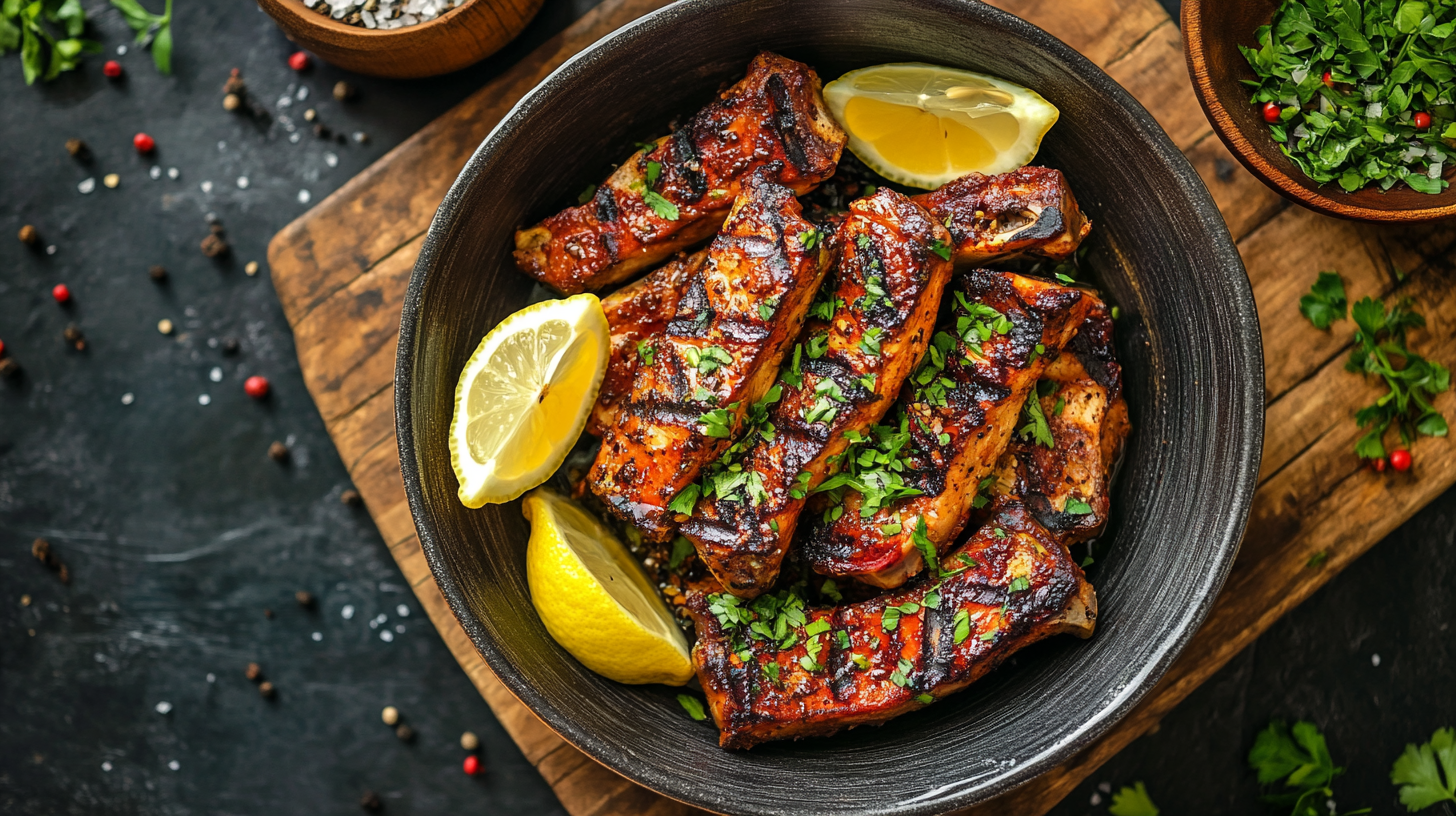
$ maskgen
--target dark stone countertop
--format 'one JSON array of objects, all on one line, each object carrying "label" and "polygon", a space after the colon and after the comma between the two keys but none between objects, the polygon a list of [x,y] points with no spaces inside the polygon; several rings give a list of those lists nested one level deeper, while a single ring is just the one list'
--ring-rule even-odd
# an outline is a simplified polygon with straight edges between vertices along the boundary
[{"label": "dark stone countertop", "polygon": [[[0,392],[0,813],[356,813],[364,790],[378,791],[388,813],[561,812],[549,789],[519,754],[422,615],[365,512],[339,502],[348,480],[302,383],[290,334],[265,272],[245,275],[273,233],[325,195],[586,9],[594,0],[550,1],[522,38],[488,62],[443,79],[397,82],[354,77],[321,64],[300,76],[285,66],[292,48],[267,18],[247,3],[177,4],[175,77],[163,78],[136,48],[120,58],[127,76],[115,84],[101,77],[101,63],[131,38],[116,11],[93,1],[91,34],[107,51],[49,85],[27,89],[14,54],[0,60],[0,337],[25,374]],[[1451,639],[1453,493],[1448,493],[1279,624],[1166,719],[1158,733],[1138,740],[1057,809],[1058,814],[1107,811],[1089,804],[1097,783],[1144,780],[1166,813],[1254,812],[1257,792],[1242,756],[1270,716],[1315,718],[1327,731],[1336,760],[1351,769],[1336,787],[1341,805],[1396,812],[1387,768],[1402,746],[1456,720]],[[263,128],[222,111],[220,85],[237,66],[258,100],[297,121],[302,136],[294,144],[278,118]],[[368,133],[367,144],[315,140],[300,116],[310,106],[335,131]],[[200,254],[209,212],[220,220],[234,251],[221,263]],[[71,574],[68,586],[30,557],[30,542],[47,537]],[[461,772],[460,732],[477,732],[487,773],[472,779]],[[384,705],[397,705],[417,736],[405,745],[379,720]],[[279,694],[264,700],[243,673],[250,660],[260,662]],[[272,397],[257,403],[244,395],[241,382],[254,373],[271,379]],[[11,236],[26,222],[40,229],[43,249],[30,252]],[[94,161],[79,165],[63,148],[73,136],[88,141]],[[343,77],[360,88],[358,101],[338,104],[329,91]],[[140,158],[130,144],[138,130],[156,137],[157,153]],[[265,456],[275,439],[290,443],[293,461],[282,467]],[[77,353],[61,337],[69,323],[83,331],[88,348]],[[61,309],[48,294],[61,281],[74,292],[73,306]],[[153,263],[170,270],[163,287],[147,278]],[[294,602],[298,589],[318,597],[314,610]],[[241,353],[224,355],[223,339],[237,338]],[[110,171],[122,176],[117,190],[100,184]],[[176,323],[172,337],[155,328],[163,317]],[[90,195],[76,188],[87,177],[98,183]]]}]

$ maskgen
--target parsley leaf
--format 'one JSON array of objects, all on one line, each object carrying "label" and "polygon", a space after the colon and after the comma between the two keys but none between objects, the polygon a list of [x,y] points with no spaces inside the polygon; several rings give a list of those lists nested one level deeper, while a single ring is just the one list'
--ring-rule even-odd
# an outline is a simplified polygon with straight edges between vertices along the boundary
[{"label": "parsley leaf", "polygon": [[918,516],[911,540],[923,559],[929,574],[934,575],[938,574],[940,569],[936,544],[929,539],[924,516]]},{"label": "parsley leaf", "polygon": [[669,505],[669,510],[680,515],[691,515],[693,511],[701,492],[700,486],[695,483],[687,486],[675,497]]},{"label": "parsley leaf", "polygon": [[1456,731],[1448,727],[1436,730],[1428,742],[1418,746],[1408,743],[1404,752],[1393,764],[1390,775],[1391,783],[1399,786],[1399,801],[1412,813],[1443,801],[1456,801]]},{"label": "parsley leaf", "polygon": [[1293,807],[1293,813],[1300,816],[1315,810],[1314,805],[1332,797],[1331,781],[1344,770],[1334,765],[1323,735],[1313,723],[1298,721],[1291,730],[1283,721],[1274,721],[1258,735],[1248,757],[1249,766],[1257,771],[1259,784],[1268,785],[1283,781],[1281,792],[1264,795],[1265,801]]},{"label": "parsley leaf", "polygon": [[654,212],[659,218],[669,221],[677,221],[680,216],[679,208],[674,204],[653,190],[645,190],[642,195],[643,200]]},{"label": "parsley leaf", "polygon": [[1367,297],[1352,305],[1351,316],[1356,325],[1355,344],[1345,365],[1348,371],[1379,377],[1390,390],[1374,403],[1359,410],[1355,416],[1358,427],[1368,430],[1356,444],[1355,452],[1360,458],[1379,459],[1386,455],[1383,439],[1389,428],[1395,424],[1403,444],[1410,445],[1417,435],[1443,437],[1449,433],[1448,421],[1432,406],[1433,397],[1450,389],[1450,370],[1411,351],[1406,346],[1406,330],[1426,325],[1424,317],[1411,310],[1409,300],[1401,300],[1389,309],[1383,301]]},{"label": "parsley leaf", "polygon": [[950,260],[952,251],[952,247],[938,238],[929,246],[930,250],[944,260]]},{"label": "parsley leaf", "polygon": [[1093,508],[1086,502],[1076,497],[1069,497],[1064,506],[1063,512],[1074,515],[1088,515],[1093,512]]},{"label": "parsley leaf", "polygon": [[1327,329],[1334,320],[1344,319],[1346,315],[1347,300],[1343,282],[1336,272],[1324,271],[1319,273],[1317,280],[1312,286],[1309,294],[1304,295],[1299,302],[1299,310],[1316,328]]},{"label": "parsley leaf", "polygon": [[150,47],[154,63],[159,72],[165,75],[171,75],[172,29],[172,0],[166,0],[164,12],[159,15],[148,12],[135,0],[111,0],[111,4],[121,12],[128,25],[137,33],[136,44],[142,47]]},{"label": "parsley leaf", "polygon": [[683,536],[677,536],[673,541],[668,566],[670,570],[675,571],[679,568],[688,555],[692,554],[694,550],[694,546],[690,540]]},{"label": "parsley leaf", "polygon": [[579,205],[583,205],[593,199],[598,188],[597,184],[590,184],[577,196],[577,201]]},{"label": "parsley leaf", "polygon": [[884,333],[884,329],[879,327],[872,327],[864,331],[859,342],[859,347],[864,352],[876,356],[881,356],[881,339]]},{"label": "parsley leaf", "polygon": [[636,350],[641,364],[650,367],[654,364],[655,354],[655,348],[648,339],[637,342]]},{"label": "parsley leaf", "polygon": [[966,640],[970,632],[969,611],[963,608],[957,611],[953,619],[953,640],[955,645],[959,645]]},{"label": "parsley leaf", "polygon": [[1107,811],[1114,816],[1157,816],[1161,812],[1152,801],[1142,781],[1134,782],[1134,787],[1123,787],[1112,796],[1112,803]]},{"label": "parsley leaf", "polygon": [[1024,440],[1030,438],[1037,444],[1041,444],[1048,448],[1055,448],[1055,441],[1051,433],[1049,425],[1041,406],[1040,400],[1034,392],[1026,401],[1024,408],[1024,412],[1029,422],[1016,432]]},{"label": "parsley leaf", "polygon": [[681,706],[691,718],[697,721],[702,721],[706,719],[706,714],[702,703],[695,697],[685,694],[678,694],[676,698]]},{"label": "parsley leaf", "polygon": [[[735,418],[728,408],[717,408],[709,411],[699,416],[697,420],[704,425],[704,435],[714,438],[726,439],[731,437]],[[729,408],[736,408],[737,402],[729,406]]]}]

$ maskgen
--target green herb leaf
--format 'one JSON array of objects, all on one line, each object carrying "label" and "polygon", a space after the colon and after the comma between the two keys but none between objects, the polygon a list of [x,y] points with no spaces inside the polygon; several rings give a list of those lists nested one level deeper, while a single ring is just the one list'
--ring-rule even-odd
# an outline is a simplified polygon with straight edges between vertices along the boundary
[{"label": "green herb leaf", "polygon": [[577,201],[579,205],[584,205],[594,197],[598,188],[597,184],[590,184],[577,196]]},{"label": "green herb leaf", "polygon": [[659,218],[669,221],[678,221],[680,216],[679,207],[652,190],[645,190],[642,195],[643,201]]},{"label": "green herb leaf", "polygon": [[924,516],[917,516],[916,525],[912,534],[912,541],[922,557],[929,573],[934,575],[939,573],[939,565],[937,549],[935,543],[930,540]]},{"label": "green herb leaf", "polygon": [[1309,294],[1304,295],[1299,302],[1300,311],[1316,328],[1327,329],[1333,321],[1345,318],[1347,303],[1345,290],[1340,276],[1336,272],[1325,271],[1319,273],[1317,280],[1312,286]]},{"label": "green herb leaf", "polygon": [[1024,412],[1029,422],[1016,432],[1023,439],[1031,438],[1036,443],[1051,449],[1055,449],[1055,440],[1051,433],[1049,425],[1041,406],[1040,400],[1034,393],[1027,398],[1024,408]]},{"label": "green herb leaf", "polygon": [[640,363],[645,366],[649,367],[653,366],[655,357],[655,348],[649,340],[642,340],[637,343],[636,349]]},{"label": "green herb leaf", "polygon": [[1422,745],[1407,744],[1404,752],[1393,764],[1390,775],[1391,783],[1399,786],[1399,800],[1411,813],[1444,801],[1456,802],[1456,731],[1448,727],[1436,730],[1430,740]]},{"label": "green herb leaf", "polygon": [[952,252],[952,247],[940,239],[936,239],[930,246],[930,250],[944,260],[950,260]]},{"label": "green herb leaf", "polygon": [[695,697],[685,694],[678,694],[676,698],[680,705],[693,720],[700,721],[706,720],[707,716],[702,703]]},{"label": "green herb leaf", "polygon": [[1142,781],[1134,782],[1134,787],[1123,787],[1112,795],[1112,803],[1107,811],[1114,816],[1158,816],[1160,811],[1152,801]]},{"label": "green herb leaf", "polygon": [[669,505],[669,510],[680,515],[691,515],[701,494],[701,489],[699,485],[694,483],[687,486],[675,497]]},{"label": "green herb leaf", "polygon": [[1086,502],[1076,497],[1069,497],[1064,506],[1063,512],[1075,515],[1088,515],[1093,512],[1093,508]]}]

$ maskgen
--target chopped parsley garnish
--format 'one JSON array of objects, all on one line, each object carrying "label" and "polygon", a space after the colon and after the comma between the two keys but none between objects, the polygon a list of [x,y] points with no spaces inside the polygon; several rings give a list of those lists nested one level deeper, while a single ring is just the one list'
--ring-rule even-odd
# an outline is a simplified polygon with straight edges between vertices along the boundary
[{"label": "chopped parsley garnish", "polygon": [[818,359],[824,356],[827,350],[828,342],[828,334],[818,334],[808,339],[806,351],[810,359]]},{"label": "chopped parsley garnish", "polygon": [[875,372],[861,377],[856,380],[856,384],[868,391],[873,391],[877,382],[878,375]]},{"label": "chopped parsley garnish", "polygon": [[953,619],[953,641],[955,645],[959,645],[966,640],[970,632],[969,611],[963,608],[957,611]]},{"label": "chopped parsley garnish", "polygon": [[886,632],[891,632],[897,629],[902,615],[913,615],[919,611],[921,607],[919,603],[912,601],[908,601],[897,606],[887,606],[882,615],[882,629]]},{"label": "chopped parsley garnish", "polygon": [[865,353],[877,356],[881,356],[881,339],[884,333],[884,329],[877,327],[872,327],[864,331],[858,344],[860,348]]},{"label": "chopped parsley garnish", "polygon": [[952,251],[951,246],[937,238],[929,247],[931,251],[940,257],[945,260],[950,260]]},{"label": "chopped parsley garnish", "polygon": [[1052,410],[1053,415],[1060,416],[1065,408],[1066,403],[1064,398],[1059,397],[1055,403]]},{"label": "chopped parsley garnish", "polygon": [[933,703],[935,699],[933,696],[927,693],[922,693],[916,696],[916,700],[921,703],[927,705]]},{"label": "chopped parsley garnish", "polygon": [[[1382,459],[1387,455],[1383,437],[1392,425],[1396,426],[1403,444],[1410,445],[1418,435],[1445,437],[1449,431],[1447,420],[1432,406],[1433,399],[1450,388],[1450,370],[1440,364],[1426,359],[1408,349],[1406,339],[1407,329],[1423,327],[1426,319],[1412,310],[1410,300],[1401,300],[1388,309],[1384,301],[1366,297],[1353,305],[1349,313],[1357,326],[1353,348],[1346,362],[1346,370],[1379,377],[1389,390],[1375,402],[1359,410],[1355,416],[1358,427],[1368,430],[1355,445],[1356,456],[1365,459]],[[1336,304],[1333,298],[1327,298],[1328,311],[1316,312],[1325,325],[1344,317],[1343,300]],[[1330,294],[1339,282],[1337,274],[1332,284],[1322,272],[1314,287]],[[1306,313],[1317,327],[1320,322]]]},{"label": "chopped parsley garnish", "polygon": [[759,315],[762,320],[767,321],[773,317],[774,311],[774,307],[768,302],[761,302],[758,306],[757,310]]},{"label": "chopped parsley garnish", "polygon": [[907,418],[902,416],[899,426],[876,425],[870,428],[870,437],[844,435],[851,443],[842,456],[845,468],[819,485],[814,492],[828,492],[833,495],[845,489],[853,489],[861,495],[860,516],[867,519],[885,506],[901,498],[922,494],[922,490],[905,485],[903,473],[908,465],[901,452],[910,441]]},{"label": "chopped parsley garnish", "polygon": [[1086,502],[1076,497],[1069,497],[1064,506],[1063,511],[1065,513],[1076,515],[1088,515],[1093,512],[1093,508]]},{"label": "chopped parsley garnish", "polygon": [[1006,335],[1014,328],[1013,322],[1002,313],[994,308],[982,303],[974,303],[968,300],[962,292],[956,291],[955,297],[964,314],[957,317],[956,330],[963,342],[973,345],[978,345],[990,339],[993,334]]},{"label": "chopped parsley garnish", "polygon": [[697,483],[693,483],[685,487],[672,501],[669,505],[669,510],[680,515],[691,515],[702,490]]},{"label": "chopped parsley garnish", "polygon": [[1057,280],[1065,284],[1071,284],[1075,283],[1075,279],[1061,272],[1056,272],[1055,276]]},{"label": "chopped parsley garnish", "polygon": [[880,531],[883,535],[890,536],[899,534],[903,530],[903,526],[900,522],[896,521],[885,524],[880,526]]},{"label": "chopped parsley garnish", "polygon": [[1449,185],[1441,177],[1445,163],[1456,153],[1444,140],[1456,136],[1451,106],[1456,58],[1450,39],[1456,32],[1456,5],[1418,0],[1367,2],[1323,0],[1283,0],[1270,23],[1254,31],[1259,48],[1239,47],[1258,78],[1245,82],[1254,89],[1251,100],[1264,116],[1276,116],[1268,131],[1283,153],[1317,184],[1336,182],[1348,193],[1375,184],[1385,191],[1402,182],[1421,193],[1438,194]]},{"label": "chopped parsley garnish", "polygon": [[910,683],[909,675],[913,672],[914,666],[912,662],[905,658],[902,658],[898,661],[896,669],[892,673],[890,679],[895,685],[903,688]]},{"label": "chopped parsley garnish", "polygon": [[805,627],[806,636],[812,637],[819,634],[830,631],[832,627],[828,620],[820,618],[810,623]]},{"label": "chopped parsley garnish", "polygon": [[853,653],[849,656],[852,663],[861,670],[868,670],[871,664],[869,660],[865,655],[857,653]]},{"label": "chopped parsley garnish", "polygon": [[679,568],[685,559],[694,552],[694,547],[691,541],[683,536],[677,536],[673,541],[669,559],[669,569],[675,571]]},{"label": "chopped parsley garnish", "polygon": [[811,250],[821,242],[821,234],[819,230],[811,227],[810,229],[798,234],[797,238],[805,250]]},{"label": "chopped parsley garnish", "polygon": [[642,340],[637,343],[636,350],[641,364],[649,367],[653,366],[655,357],[655,346],[648,340]]},{"label": "chopped parsley garnish", "polygon": [[704,435],[714,438],[721,438],[725,439],[731,437],[735,418],[733,412],[740,403],[731,403],[727,408],[719,408],[711,410],[699,416],[698,421],[704,425]]},{"label": "chopped parsley garnish", "polygon": [[683,349],[683,358],[689,365],[694,367],[702,374],[710,374],[723,366],[735,362],[734,357],[724,349],[716,345],[699,349],[695,347],[688,346]]},{"label": "chopped parsley garnish", "polygon": [[716,395],[703,386],[699,385],[694,390],[692,397],[692,401],[712,404],[716,403]]},{"label": "chopped parsley garnish", "polygon": [[1346,315],[1347,298],[1343,283],[1338,273],[1330,271],[1321,271],[1308,294],[1302,296],[1299,302],[1300,312],[1317,328],[1326,329],[1336,320],[1344,319]]},{"label": "chopped parsley garnish", "polygon": [[843,600],[842,594],[837,590],[837,585],[833,579],[825,579],[820,588],[820,594],[831,601],[837,603]]},{"label": "chopped parsley garnish", "polygon": [[848,650],[853,646],[849,635],[846,630],[838,630],[836,633],[837,644],[841,650]]},{"label": "chopped parsley garnish", "polygon": [[979,635],[978,640],[982,642],[989,642],[994,640],[999,630],[999,627],[988,630],[980,635]]},{"label": "chopped parsley garnish", "polygon": [[707,716],[701,702],[695,697],[685,694],[678,694],[676,698],[680,705],[691,718],[697,721],[701,721],[705,720]]},{"label": "chopped parsley garnish", "polygon": [[579,205],[584,205],[593,198],[598,188],[597,184],[590,184],[578,195],[577,200]]},{"label": "chopped parsley garnish", "polygon": [[1303,814],[1322,809],[1320,805],[1334,796],[1330,783],[1344,770],[1334,765],[1324,737],[1313,723],[1296,722],[1292,730],[1281,721],[1274,721],[1258,735],[1248,755],[1248,764],[1256,771],[1260,785],[1269,785],[1283,781],[1277,791],[1264,797],[1267,802],[1293,807],[1293,814]]},{"label": "chopped parsley garnish", "polygon": [[809,490],[808,484],[812,478],[812,474],[808,471],[802,471],[796,476],[794,485],[791,487],[790,492],[791,497],[797,500],[805,498],[808,494]]},{"label": "chopped parsley garnish", "polygon": [[654,161],[647,161],[646,167],[645,185],[641,194],[644,202],[659,218],[669,221],[677,221],[680,215],[679,208],[654,190],[662,169],[661,163]]},{"label": "chopped parsley garnish", "polygon": [[1016,576],[1008,585],[1007,589],[1008,593],[1016,593],[1028,590],[1030,586],[1030,580],[1025,576]]},{"label": "chopped parsley garnish", "polygon": [[937,585],[929,591],[922,597],[922,603],[925,608],[932,609],[939,609],[942,599]]},{"label": "chopped parsley garnish", "polygon": [[1041,444],[1048,448],[1055,448],[1055,442],[1038,396],[1034,392],[1025,402],[1024,413],[1029,422],[1017,431],[1018,436],[1024,440],[1030,438],[1037,444]]},{"label": "chopped parsley garnish", "polygon": [[826,321],[831,320],[836,310],[843,305],[843,299],[833,296],[826,300],[816,300],[811,307],[809,313],[810,317]]},{"label": "chopped parsley garnish", "polygon": [[937,551],[935,543],[931,541],[928,535],[927,526],[923,516],[918,516],[916,522],[916,526],[912,534],[912,541],[922,557],[930,574],[938,574],[940,569]]},{"label": "chopped parsley garnish", "polygon": [[[867,276],[864,283],[865,295],[858,301],[858,308],[864,311],[872,309],[877,302],[881,302],[887,307],[893,308],[893,303],[890,299],[884,287],[884,280],[882,276],[877,274]],[[874,262],[876,266],[879,262]]]},{"label": "chopped parsley garnish", "polygon": [[798,388],[802,386],[801,362],[803,350],[802,344],[796,344],[792,353],[791,362],[788,366],[781,369],[779,377],[782,381],[794,388]]},{"label": "chopped parsley garnish", "polygon": [[762,669],[766,677],[772,682],[777,684],[779,680],[780,668],[776,662],[770,662],[763,664]]},{"label": "chopped parsley garnish", "polygon": [[856,245],[861,249],[867,249],[871,246],[872,241],[869,235],[862,233],[856,236],[855,241]]}]

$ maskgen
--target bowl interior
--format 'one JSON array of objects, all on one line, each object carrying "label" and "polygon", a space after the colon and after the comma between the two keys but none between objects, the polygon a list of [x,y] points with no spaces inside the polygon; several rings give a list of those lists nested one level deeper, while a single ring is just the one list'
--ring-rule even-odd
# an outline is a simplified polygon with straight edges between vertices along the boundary
[{"label": "bowl interior", "polygon": [[[943,0],[689,0],[667,8],[607,38],[549,78],[505,119],[468,164],[437,215],[414,275],[403,316],[396,393],[403,470],[411,505],[433,572],[463,625],[501,679],[546,722],[606,765],[663,793],[712,810],[753,813],[929,813],[979,801],[1042,772],[1106,729],[1150,687],[1201,621],[1232,563],[1252,495],[1261,442],[1263,382],[1258,327],[1248,282],[1222,221],[1198,178],[1146,112],[1094,66],[1040,30],[985,5]],[[621,686],[586,671],[550,639],[532,609],[525,582],[524,553],[528,531],[517,503],[471,511],[459,504],[446,441],[457,374],[483,334],[532,296],[532,282],[511,264],[512,231],[553,211],[631,152],[633,142],[665,133],[669,119],[699,109],[762,48],[814,65],[826,81],[851,68],[892,61],[924,61],[995,73],[1039,91],[1062,110],[1037,162],[1062,168],[1094,223],[1089,260],[1095,282],[1122,311],[1118,340],[1135,427],[1116,490],[1114,518],[1090,573],[1104,612],[1092,640],[1057,639],[1027,650],[969,690],[914,715],[826,739],[762,746],[750,752],[723,752],[712,725],[689,721],[674,700],[677,689]]]},{"label": "bowl interior", "polygon": [[1421,194],[1401,184],[1382,194],[1376,186],[1348,194],[1335,183],[1320,185],[1309,178],[1280,151],[1257,107],[1250,103],[1251,92],[1241,81],[1257,78],[1238,47],[1257,47],[1256,29],[1270,22],[1280,0],[1200,0],[1184,4],[1184,29],[1195,88],[1216,132],[1240,161],[1283,195],[1328,214],[1373,221],[1419,221],[1456,215],[1456,186],[1436,195]]}]

